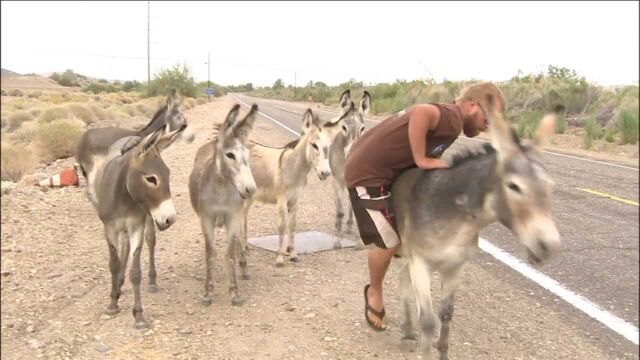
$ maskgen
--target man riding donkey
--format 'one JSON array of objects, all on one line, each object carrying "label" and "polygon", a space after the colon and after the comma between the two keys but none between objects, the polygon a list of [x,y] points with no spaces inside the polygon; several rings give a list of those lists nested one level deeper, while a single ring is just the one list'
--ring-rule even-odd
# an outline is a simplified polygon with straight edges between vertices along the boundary
[{"label": "man riding donkey", "polygon": [[392,205],[390,188],[395,178],[403,171],[409,168],[416,167],[426,170],[430,169],[447,168],[448,164],[440,158],[443,153],[458,137],[462,132],[469,137],[475,137],[488,126],[488,108],[501,112],[505,110],[505,98],[501,91],[492,83],[478,83],[465,88],[453,103],[438,103],[418,104],[391,116],[367,132],[354,144],[346,161],[345,177],[360,234],[365,245],[374,244],[368,252],[368,264],[371,283],[364,287],[366,321],[374,330],[384,330],[383,281],[392,257],[396,254],[401,242]]}]

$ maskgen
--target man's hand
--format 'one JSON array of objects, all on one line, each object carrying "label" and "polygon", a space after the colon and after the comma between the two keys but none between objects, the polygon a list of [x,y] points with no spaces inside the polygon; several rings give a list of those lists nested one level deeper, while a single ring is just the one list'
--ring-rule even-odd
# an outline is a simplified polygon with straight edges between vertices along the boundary
[{"label": "man's hand", "polygon": [[426,170],[433,169],[438,169],[449,168],[449,167],[448,163],[440,159],[430,158],[424,158],[422,159],[421,159],[420,163],[417,164],[419,168]]}]

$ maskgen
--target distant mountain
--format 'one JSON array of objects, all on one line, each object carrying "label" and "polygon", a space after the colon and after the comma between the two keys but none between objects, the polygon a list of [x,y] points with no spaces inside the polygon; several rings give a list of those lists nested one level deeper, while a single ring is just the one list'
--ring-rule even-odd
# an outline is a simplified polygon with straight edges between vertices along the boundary
[{"label": "distant mountain", "polygon": [[1,76],[5,77],[6,76],[19,76],[21,75],[17,73],[6,69],[0,69],[1,71]]}]

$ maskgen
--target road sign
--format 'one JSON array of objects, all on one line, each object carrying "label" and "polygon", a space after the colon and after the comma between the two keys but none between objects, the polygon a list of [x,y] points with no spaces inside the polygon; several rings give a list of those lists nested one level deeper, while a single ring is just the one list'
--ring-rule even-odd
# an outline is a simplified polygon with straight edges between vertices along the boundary
[{"label": "road sign", "polygon": [[214,95],[214,89],[212,88],[206,88],[205,91],[206,95],[210,96],[213,95]]}]

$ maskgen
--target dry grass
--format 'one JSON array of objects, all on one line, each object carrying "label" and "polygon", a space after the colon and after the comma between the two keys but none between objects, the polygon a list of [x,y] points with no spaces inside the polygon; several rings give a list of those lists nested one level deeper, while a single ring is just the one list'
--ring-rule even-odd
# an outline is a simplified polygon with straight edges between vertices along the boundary
[{"label": "dry grass", "polygon": [[59,106],[51,107],[43,111],[38,120],[43,123],[49,123],[56,120],[68,119],[72,115],[70,111],[67,107]]},{"label": "dry grass", "polygon": [[41,157],[45,160],[52,160],[74,156],[76,151],[77,144],[83,130],[83,124],[76,121],[61,120],[57,120],[49,123],[40,123],[36,132],[35,144]]},{"label": "dry grass", "polygon": [[31,150],[22,145],[5,144],[3,141],[1,148],[0,159],[1,157],[0,177],[2,181],[9,181],[18,182],[23,176],[31,171],[35,162]]},{"label": "dry grass", "polygon": [[22,124],[22,127],[10,136],[11,142],[19,144],[28,145],[32,143],[35,138],[38,125],[37,121],[30,121]]},{"label": "dry grass", "polygon": [[87,124],[92,124],[95,120],[95,116],[93,112],[88,108],[84,105],[79,103],[71,103],[67,105],[67,106],[71,113],[76,117],[83,121]]},{"label": "dry grass", "polygon": [[22,123],[33,120],[34,118],[32,114],[30,112],[26,111],[17,111],[19,112],[12,113],[8,118],[8,126],[7,130],[12,131],[17,129],[21,127]]}]

